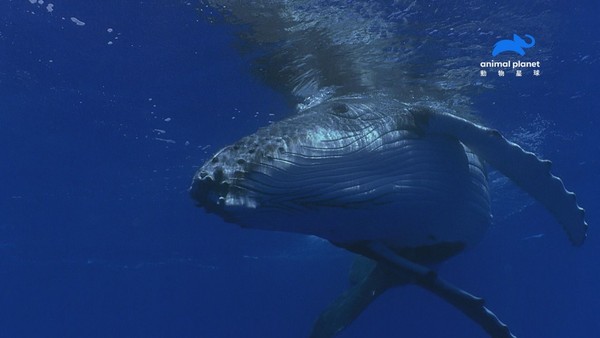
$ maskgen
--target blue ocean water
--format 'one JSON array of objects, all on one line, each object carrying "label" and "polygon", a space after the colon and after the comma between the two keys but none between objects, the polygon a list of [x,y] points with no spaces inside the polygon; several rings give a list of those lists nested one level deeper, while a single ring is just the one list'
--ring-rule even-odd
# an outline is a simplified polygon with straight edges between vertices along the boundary
[{"label": "blue ocean water", "polygon": [[[252,56],[240,54],[231,26],[206,22],[195,10],[196,4],[176,1],[41,2],[6,0],[0,4],[0,72],[0,212],[0,337],[306,337],[317,314],[346,287],[352,256],[321,240],[302,236],[240,229],[194,207],[187,191],[193,172],[216,150],[289,113],[285,98],[251,75]],[[600,269],[594,260],[600,249],[594,229],[598,221],[600,151],[599,112],[600,41],[597,25],[600,9],[598,2],[567,4],[549,1],[540,11],[552,12],[563,26],[553,35],[551,56],[540,77],[496,79],[496,86],[473,99],[485,123],[554,162],[553,170],[577,196],[586,213],[590,229],[588,240],[580,249],[570,245],[563,232],[547,212],[495,173],[491,173],[495,220],[492,228],[479,246],[448,261],[439,270],[444,277],[482,297],[518,337],[598,337],[600,300],[596,295]],[[379,299],[340,337],[485,337],[483,332],[454,308],[415,286],[391,290]],[[512,27],[506,27],[506,38],[512,37]],[[538,45],[551,42],[538,39]]]}]

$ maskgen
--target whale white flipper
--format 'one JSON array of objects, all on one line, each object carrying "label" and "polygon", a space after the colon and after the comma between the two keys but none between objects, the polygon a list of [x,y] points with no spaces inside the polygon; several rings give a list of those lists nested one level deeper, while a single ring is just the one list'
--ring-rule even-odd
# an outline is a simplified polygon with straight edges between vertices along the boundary
[{"label": "whale white flipper", "polygon": [[584,210],[577,204],[575,194],[566,190],[561,179],[555,176],[550,172],[551,162],[547,160],[542,160],[532,153],[524,150],[518,145],[507,140],[496,130],[487,128],[462,118],[446,113],[435,112],[429,109],[418,109],[413,112],[417,126],[427,133],[447,135],[458,139],[488,163],[509,178],[530,195],[540,202],[558,221],[563,227],[572,243],[577,246],[582,245],[585,239],[588,226],[584,218]]}]

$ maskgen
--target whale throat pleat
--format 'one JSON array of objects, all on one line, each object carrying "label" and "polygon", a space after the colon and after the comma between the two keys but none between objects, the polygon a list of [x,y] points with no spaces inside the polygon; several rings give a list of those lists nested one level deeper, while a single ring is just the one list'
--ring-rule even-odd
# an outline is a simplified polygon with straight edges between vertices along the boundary
[{"label": "whale throat pleat", "polygon": [[298,203],[346,206],[363,204],[367,205],[377,201],[383,203],[391,203],[398,199],[404,200],[430,198],[432,202],[441,201],[449,196],[451,192],[456,193],[462,189],[457,182],[463,175],[466,180],[469,170],[466,156],[457,156],[463,149],[459,142],[450,143],[445,140],[433,138],[427,141],[406,138],[398,141],[395,147],[374,152],[358,150],[344,156],[336,156],[336,152],[328,148],[305,150],[302,155],[291,153],[269,163],[260,164],[261,168],[260,173],[249,176],[243,188],[257,191],[264,195]]}]

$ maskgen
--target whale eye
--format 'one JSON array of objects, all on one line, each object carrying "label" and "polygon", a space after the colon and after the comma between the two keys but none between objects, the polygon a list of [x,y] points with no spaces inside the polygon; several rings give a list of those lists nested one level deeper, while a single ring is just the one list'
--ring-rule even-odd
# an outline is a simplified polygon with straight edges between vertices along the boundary
[{"label": "whale eye", "polygon": [[337,115],[341,115],[347,112],[348,112],[349,109],[347,105],[343,103],[335,103],[331,108],[332,112]]}]

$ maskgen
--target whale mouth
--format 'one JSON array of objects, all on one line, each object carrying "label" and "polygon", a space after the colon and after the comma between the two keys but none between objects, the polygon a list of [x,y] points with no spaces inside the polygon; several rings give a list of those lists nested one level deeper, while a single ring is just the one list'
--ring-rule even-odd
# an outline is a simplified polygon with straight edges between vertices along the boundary
[{"label": "whale mouth", "polygon": [[197,201],[198,205],[204,208],[209,212],[213,213],[217,213],[223,209],[225,205],[225,200],[229,190],[229,184],[225,182],[219,182],[205,172],[199,172],[198,178],[194,178],[192,185],[190,188],[190,194],[193,199]]},{"label": "whale mouth", "polygon": [[239,223],[236,215],[240,209],[252,209],[256,208],[257,204],[254,198],[244,189],[237,185],[240,179],[229,177],[221,167],[218,167],[211,172],[209,168],[199,170],[195,176],[189,189],[190,196],[197,202],[197,206],[201,207],[209,213],[214,213],[221,217],[226,221],[232,223]]}]

